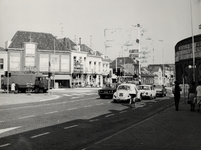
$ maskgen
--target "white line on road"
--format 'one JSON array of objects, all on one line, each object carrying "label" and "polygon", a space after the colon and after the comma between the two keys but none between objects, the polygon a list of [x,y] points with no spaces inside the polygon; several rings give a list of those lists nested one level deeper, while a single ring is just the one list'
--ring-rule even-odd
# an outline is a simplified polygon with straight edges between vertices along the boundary
[{"label": "white line on road", "polygon": [[0,111],[7,111],[21,109],[31,108],[38,107],[49,106],[53,105],[57,105],[61,104],[74,102],[85,101],[93,100],[97,98],[98,97],[91,97],[93,98],[82,99],[70,101],[62,102],[51,103],[45,104],[33,105],[21,107],[8,108],[4,109],[0,109]]},{"label": "white line on road", "polygon": [[72,128],[77,126],[79,125],[71,125],[73,126],[64,127],[64,129],[67,129]]},{"label": "white line on road", "polygon": [[109,117],[114,115],[115,114],[111,114],[104,117]]},{"label": "white line on road", "polygon": [[17,129],[17,128],[21,128],[21,126],[17,126],[19,127],[14,127],[2,129],[0,129],[0,134],[4,133],[5,132],[6,132]]},{"label": "white line on road", "polygon": [[73,97],[70,99],[75,99],[80,97]]},{"label": "white line on road", "polygon": [[51,132],[48,132],[40,134],[30,137],[31,138],[35,138],[45,135],[49,134]]},{"label": "white line on road", "polygon": [[68,108],[70,109],[66,109],[69,110],[74,110],[78,108]]},{"label": "white line on road", "polygon": [[66,94],[61,94],[64,96],[70,96],[72,95]]},{"label": "white line on road", "polygon": [[59,111],[55,111],[46,113],[44,114],[50,114],[57,113]]},{"label": "white line on road", "polygon": [[5,121],[0,121],[0,123],[3,122]]},{"label": "white line on road", "polygon": [[84,106],[84,108],[93,106],[91,105],[88,105]]},{"label": "white line on road", "polygon": [[20,117],[17,119],[23,119],[28,118],[35,117],[35,115],[31,115],[29,116]]},{"label": "white line on road", "polygon": [[100,120],[98,119],[94,119],[92,120],[88,121],[90,122],[94,122]]},{"label": "white line on road", "polygon": [[103,105],[103,103],[98,103],[100,104],[95,104],[98,105]]},{"label": "white line on road", "polygon": [[10,145],[10,143],[5,144],[1,145],[0,144],[0,148],[5,147]]},{"label": "white line on road", "polygon": [[128,111],[122,111],[119,113],[124,113]]}]

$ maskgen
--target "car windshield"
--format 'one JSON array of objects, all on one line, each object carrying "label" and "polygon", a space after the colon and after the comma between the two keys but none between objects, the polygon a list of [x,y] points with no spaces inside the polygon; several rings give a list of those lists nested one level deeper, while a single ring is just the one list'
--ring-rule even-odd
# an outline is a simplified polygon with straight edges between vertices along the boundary
[{"label": "car windshield", "polygon": [[126,85],[120,85],[118,88],[118,90],[130,90],[130,86]]},{"label": "car windshield", "polygon": [[150,90],[150,87],[148,86],[139,86],[139,90]]}]

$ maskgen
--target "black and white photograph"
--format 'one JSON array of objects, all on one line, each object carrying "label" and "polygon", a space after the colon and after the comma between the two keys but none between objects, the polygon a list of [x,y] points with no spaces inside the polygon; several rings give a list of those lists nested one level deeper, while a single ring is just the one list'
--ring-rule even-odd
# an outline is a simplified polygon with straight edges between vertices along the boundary
[{"label": "black and white photograph", "polygon": [[0,150],[201,150],[201,112],[200,108],[201,102],[201,0],[0,0]]}]

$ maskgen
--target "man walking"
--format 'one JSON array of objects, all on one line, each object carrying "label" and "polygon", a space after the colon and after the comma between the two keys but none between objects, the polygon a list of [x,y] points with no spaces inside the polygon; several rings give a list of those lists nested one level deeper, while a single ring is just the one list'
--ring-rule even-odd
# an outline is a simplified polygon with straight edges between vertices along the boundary
[{"label": "man walking", "polygon": [[172,91],[174,95],[175,106],[175,110],[178,111],[179,109],[180,93],[180,91],[182,91],[177,81],[175,81],[175,84],[172,90]]}]

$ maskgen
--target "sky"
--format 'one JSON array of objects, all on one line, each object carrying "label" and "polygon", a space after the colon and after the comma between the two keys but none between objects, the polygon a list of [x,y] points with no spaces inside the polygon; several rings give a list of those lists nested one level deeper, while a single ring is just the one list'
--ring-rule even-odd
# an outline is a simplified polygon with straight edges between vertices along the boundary
[{"label": "sky", "polygon": [[[126,56],[126,52],[122,50],[120,45],[113,43],[112,47],[106,49],[104,44],[109,34],[104,35],[104,31],[108,29],[111,31],[118,29],[125,31],[129,29],[133,29],[132,39],[136,40],[138,36],[136,25],[140,23],[140,33],[144,35],[140,35],[140,47],[150,47],[154,48],[153,56],[155,64],[164,63],[174,63],[174,48],[178,41],[194,35],[201,34],[201,29],[198,27],[201,23],[201,0],[0,0],[0,47],[5,48],[5,43],[7,40],[11,40],[14,35],[18,30],[22,31],[26,31],[50,33],[59,38],[67,37],[74,41],[80,38],[82,43],[87,45],[94,50],[106,55],[113,60],[117,57],[122,56]],[[118,40],[119,33],[112,37]],[[190,8],[190,1],[192,5],[192,12]],[[191,22],[191,11],[192,13],[192,25]],[[147,39],[151,39],[149,43],[148,44]]]}]

